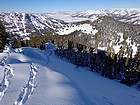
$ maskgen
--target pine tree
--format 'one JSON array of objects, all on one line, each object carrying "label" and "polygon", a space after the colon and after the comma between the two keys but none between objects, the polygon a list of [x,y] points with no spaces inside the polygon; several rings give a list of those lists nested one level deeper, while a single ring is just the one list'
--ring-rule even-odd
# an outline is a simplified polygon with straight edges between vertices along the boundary
[{"label": "pine tree", "polygon": [[119,55],[119,58],[123,57],[123,54],[126,48],[127,43],[126,39],[127,41],[127,38],[125,34],[123,35],[123,39],[124,39],[122,43],[122,47],[120,49],[118,57]]},{"label": "pine tree", "polygon": [[97,53],[99,41],[98,38],[98,33],[96,33],[94,37],[95,39],[95,46],[94,49],[95,47],[94,53]]},{"label": "pine tree", "polygon": [[110,57],[114,60],[115,55],[115,51],[113,47],[113,44],[111,47],[111,53]]},{"label": "pine tree", "polygon": [[18,48],[23,47],[21,45],[21,41],[16,39],[15,37],[13,40],[13,45],[12,43],[13,48]]},{"label": "pine tree", "polygon": [[8,39],[9,37],[5,30],[5,28],[1,20],[0,23],[0,50],[3,50],[6,43],[8,43]]},{"label": "pine tree", "polygon": [[127,56],[125,63],[125,67],[126,66],[128,65],[130,56],[131,56],[132,50],[129,49]]},{"label": "pine tree", "polygon": [[106,56],[109,56],[111,51],[110,42],[109,38],[108,40],[108,44],[107,47]]}]

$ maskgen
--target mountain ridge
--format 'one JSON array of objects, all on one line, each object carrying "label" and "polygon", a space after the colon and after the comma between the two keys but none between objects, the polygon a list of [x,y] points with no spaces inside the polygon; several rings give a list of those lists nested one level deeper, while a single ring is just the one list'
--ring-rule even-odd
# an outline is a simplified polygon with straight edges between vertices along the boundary
[{"label": "mountain ridge", "polygon": [[109,16],[120,21],[129,23],[134,24],[140,24],[140,8],[133,8],[129,9],[115,9],[97,10],[91,10],[76,12],[64,12],[46,13],[27,13],[9,12],[0,12],[0,18],[3,22],[6,28],[6,31],[13,34],[17,34],[19,36],[24,37],[31,36],[36,34],[43,35],[49,33],[53,33],[54,31],[54,30],[58,29],[67,24],[72,22],[76,22],[88,20],[94,21],[98,19],[99,17],[104,16]]},{"label": "mountain ridge", "polygon": [[57,28],[61,27],[63,23],[64,24],[65,24],[67,23],[62,20],[57,19],[49,18],[41,14],[22,13],[4,13],[4,12],[0,14],[0,18],[3,22],[4,26],[5,24],[6,31],[10,33],[10,34],[14,34],[22,38],[34,35],[36,34],[37,35],[43,35],[47,33],[51,33]]}]

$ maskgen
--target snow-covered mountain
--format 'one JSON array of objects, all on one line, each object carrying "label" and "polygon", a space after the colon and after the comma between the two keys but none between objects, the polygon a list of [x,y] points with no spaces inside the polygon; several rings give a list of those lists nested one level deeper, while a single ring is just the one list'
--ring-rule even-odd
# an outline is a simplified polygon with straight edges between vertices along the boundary
[{"label": "snow-covered mountain", "polygon": [[[129,54],[127,53],[132,51],[132,55],[134,56],[139,50],[140,52],[140,25],[130,24],[124,22],[118,21],[118,20],[108,16],[102,16],[100,17],[94,21],[93,22],[90,20],[78,22],[74,22],[63,27],[59,29],[57,33],[60,35],[74,35],[75,39],[73,37],[72,39],[83,45],[87,46],[90,44],[91,47],[95,48],[96,46],[96,40],[98,40],[98,49],[102,50],[107,51],[108,48],[111,49],[113,50],[109,52],[115,52],[115,54],[119,53],[121,51],[121,47],[124,46],[125,46],[124,52],[126,53],[124,55],[125,57]],[[75,33],[76,31],[80,31],[76,33]]]},{"label": "snow-covered mountain", "polygon": [[69,22],[74,22],[86,20],[90,20],[94,21],[99,18],[97,17],[104,16],[109,16],[115,19],[125,22],[136,24],[140,24],[140,9],[139,8],[135,9],[119,9],[101,10],[90,10],[78,12],[65,12],[47,13],[23,13],[11,12],[7,13],[3,12],[0,12],[0,18],[3,22],[6,28],[7,32],[11,32],[10,33],[19,35],[21,37],[35,35],[43,35],[47,33],[52,33],[59,29],[61,27]]},{"label": "snow-covered mountain", "polygon": [[63,21],[58,19],[49,18],[45,15],[44,14],[26,13],[16,13],[18,12],[7,13],[1,12],[0,14],[0,18],[3,22],[5,26],[7,32],[8,32],[15,35],[19,35],[19,37],[23,38],[28,36],[35,35],[43,35],[47,33],[51,33],[57,28],[59,28],[64,25],[62,24],[67,24]]}]

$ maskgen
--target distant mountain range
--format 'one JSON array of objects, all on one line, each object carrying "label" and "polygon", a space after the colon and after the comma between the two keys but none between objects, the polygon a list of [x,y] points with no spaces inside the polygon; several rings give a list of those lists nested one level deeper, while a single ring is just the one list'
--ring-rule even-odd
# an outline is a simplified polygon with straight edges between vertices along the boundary
[{"label": "distant mountain range", "polygon": [[131,9],[114,9],[98,10],[90,10],[78,12],[61,12],[47,13],[47,16],[50,17],[59,19],[63,19],[65,21],[69,22],[74,21],[85,20],[89,19],[94,21],[95,20],[99,17],[102,16],[109,16],[115,19],[117,19],[121,21],[135,24],[140,24],[140,8],[133,8]]},{"label": "distant mountain range", "polygon": [[7,13],[3,12],[0,12],[0,18],[3,22],[6,28],[7,32],[18,35],[19,37],[23,37],[37,35],[42,35],[55,32],[55,30],[57,30],[67,24],[73,22],[88,20],[94,21],[99,18],[97,17],[105,16],[109,16],[120,21],[126,22],[132,24],[140,24],[140,9],[112,9],[108,10],[90,10],[79,12],[65,12],[47,13],[23,13],[11,12]]},{"label": "distant mountain range", "polygon": [[103,10],[89,10],[77,13],[78,14],[73,15],[73,17],[81,17],[93,19],[93,20],[100,16],[109,16],[113,18],[121,21],[130,23],[135,24],[140,24],[140,8],[138,9],[117,9]]}]

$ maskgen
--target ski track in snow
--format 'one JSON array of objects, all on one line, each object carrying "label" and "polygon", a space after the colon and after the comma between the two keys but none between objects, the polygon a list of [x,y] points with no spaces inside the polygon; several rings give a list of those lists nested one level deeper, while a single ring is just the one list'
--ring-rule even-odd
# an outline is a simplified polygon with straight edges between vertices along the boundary
[{"label": "ski track in snow", "polygon": [[[76,66],[72,64],[57,58],[53,55],[49,56],[49,64],[46,59],[47,63],[43,63],[42,60],[45,62],[43,59],[47,54],[42,52],[42,58],[37,59],[39,55],[40,56],[41,52],[37,50],[33,50],[37,52],[35,52],[32,56],[33,51],[32,49],[28,48],[28,49],[24,48],[24,50],[28,50],[28,54],[27,56],[26,51],[22,54],[17,54],[17,58],[15,53],[11,60],[10,58],[9,61],[10,62],[14,64],[11,64],[14,69],[15,75],[11,79],[12,84],[11,84],[7,90],[5,95],[0,103],[0,105],[13,105],[15,101],[18,97],[21,92],[21,88],[25,85],[29,78],[30,74],[30,64],[29,64],[32,58],[33,59],[37,61],[34,61],[39,67],[36,79],[36,87],[32,95],[26,102],[24,105],[139,105],[140,101],[139,99],[140,95],[140,91],[136,90],[135,88],[129,87],[119,83],[119,82],[105,78],[93,72],[89,71],[84,68],[78,67],[80,68],[76,68]],[[0,80],[2,80],[3,74],[2,66],[0,66]],[[17,59],[21,58],[20,59],[20,63]],[[0,57],[1,59],[1,54]],[[25,60],[22,59],[27,59]]]},{"label": "ski track in snow", "polygon": [[15,102],[14,105],[22,105],[31,97],[33,93],[35,88],[36,88],[35,79],[37,75],[37,70],[39,68],[32,63],[29,65],[31,66],[30,70],[30,74],[29,79],[27,82],[25,88],[24,86],[18,98]]}]

